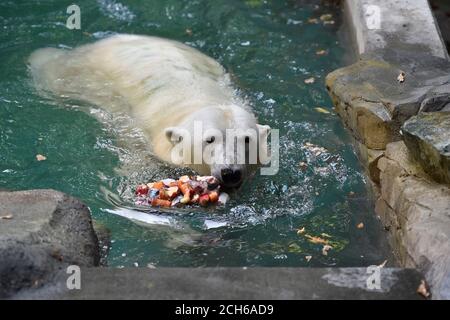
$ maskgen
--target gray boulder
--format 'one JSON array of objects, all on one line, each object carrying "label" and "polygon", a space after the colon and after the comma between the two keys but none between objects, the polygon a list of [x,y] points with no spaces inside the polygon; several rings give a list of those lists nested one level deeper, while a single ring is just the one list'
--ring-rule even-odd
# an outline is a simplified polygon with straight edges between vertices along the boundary
[{"label": "gray boulder", "polygon": [[403,125],[402,129],[405,143],[415,160],[419,162],[425,171],[437,182],[450,184],[450,112],[433,112],[429,113],[421,113],[411,118]]},{"label": "gray boulder", "polygon": [[36,288],[52,281],[56,274],[70,265],[77,265],[83,267],[99,266],[100,254],[97,237],[93,227],[89,209],[77,199],[53,190],[33,190],[13,192],[0,191],[0,298],[5,298],[25,288]]}]

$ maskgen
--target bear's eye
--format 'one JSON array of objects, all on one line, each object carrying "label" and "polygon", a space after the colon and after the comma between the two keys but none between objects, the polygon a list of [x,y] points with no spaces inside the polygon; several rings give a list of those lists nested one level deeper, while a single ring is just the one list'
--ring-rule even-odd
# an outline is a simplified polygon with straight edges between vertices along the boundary
[{"label": "bear's eye", "polygon": [[178,142],[182,142],[183,140],[183,136],[179,136],[178,138]]},{"label": "bear's eye", "polygon": [[210,136],[212,137],[208,137],[205,141],[207,141],[205,142],[209,144],[214,142],[215,141],[215,137],[214,136]]}]

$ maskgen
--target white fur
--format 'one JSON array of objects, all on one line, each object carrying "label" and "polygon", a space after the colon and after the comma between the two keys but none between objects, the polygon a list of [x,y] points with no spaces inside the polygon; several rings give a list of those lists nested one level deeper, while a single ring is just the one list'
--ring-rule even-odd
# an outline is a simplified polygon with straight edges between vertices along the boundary
[{"label": "white fur", "polygon": [[[84,100],[97,105],[111,112],[119,111],[128,113],[142,129],[153,146],[153,151],[163,160],[171,162],[170,151],[173,145],[165,136],[164,129],[181,127],[190,131],[193,119],[203,121],[204,128],[214,128],[223,131],[228,128],[257,129],[256,120],[247,104],[237,97],[230,83],[229,76],[220,64],[197,50],[178,42],[154,37],[130,35],[118,35],[71,50],[54,49],[50,48],[38,50],[31,55],[29,62],[36,85],[39,89],[51,92],[56,95]],[[209,173],[212,169],[208,166],[198,166],[194,168],[202,173]]]}]

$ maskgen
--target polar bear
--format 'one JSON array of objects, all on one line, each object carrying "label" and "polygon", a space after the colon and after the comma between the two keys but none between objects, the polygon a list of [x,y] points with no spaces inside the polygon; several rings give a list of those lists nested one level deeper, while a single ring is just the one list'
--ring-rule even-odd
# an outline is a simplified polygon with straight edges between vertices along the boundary
[{"label": "polar bear", "polygon": [[[247,102],[238,97],[230,82],[229,75],[219,63],[195,49],[178,42],[156,37],[132,35],[116,35],[105,39],[70,50],[50,48],[40,49],[32,53],[29,59],[30,70],[37,88],[61,97],[83,100],[96,105],[110,112],[125,112],[133,118],[151,144],[154,154],[162,160],[173,163],[173,148],[181,144],[186,133],[194,134],[194,123],[200,123],[204,132],[219,132],[226,138],[226,129],[256,130],[257,136],[248,135],[244,137],[246,142],[266,136],[270,127],[259,125]],[[198,143],[204,147],[209,144],[216,143],[213,161],[186,161],[175,164],[191,167],[200,174],[216,176],[225,186],[235,187],[240,185],[249,171],[248,163],[233,163],[226,160],[225,143],[223,138],[219,143],[215,136],[204,134]],[[194,139],[191,139],[191,148],[195,147]]]}]

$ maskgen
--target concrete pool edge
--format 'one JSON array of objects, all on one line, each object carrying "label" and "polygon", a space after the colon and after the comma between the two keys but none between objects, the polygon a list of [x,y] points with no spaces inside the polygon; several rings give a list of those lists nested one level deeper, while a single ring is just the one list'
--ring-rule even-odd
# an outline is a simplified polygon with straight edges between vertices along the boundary
[{"label": "concrete pool edge", "polygon": [[427,0],[402,0],[398,1],[370,0],[345,0],[344,7],[347,23],[351,31],[359,59],[352,65],[336,70],[327,76],[326,85],[335,105],[335,109],[354,138],[357,152],[370,180],[376,202],[376,212],[389,232],[390,243],[401,266],[417,268],[424,273],[431,286],[434,299],[450,299],[450,144],[450,65],[447,51]]},{"label": "concrete pool edge", "polygon": [[81,268],[80,273],[80,287],[68,289],[67,284],[69,276],[63,269],[55,276],[51,284],[38,288],[20,292],[13,297],[17,299],[56,299],[60,300],[73,299],[140,299],[163,300],[228,300],[232,299],[247,300],[309,300],[313,299],[390,300],[402,299],[409,300],[425,299],[417,291],[423,276],[415,269],[380,268],[380,288],[370,287],[366,284],[372,274],[365,268],[176,268],[159,268],[155,269],[143,268]]}]

